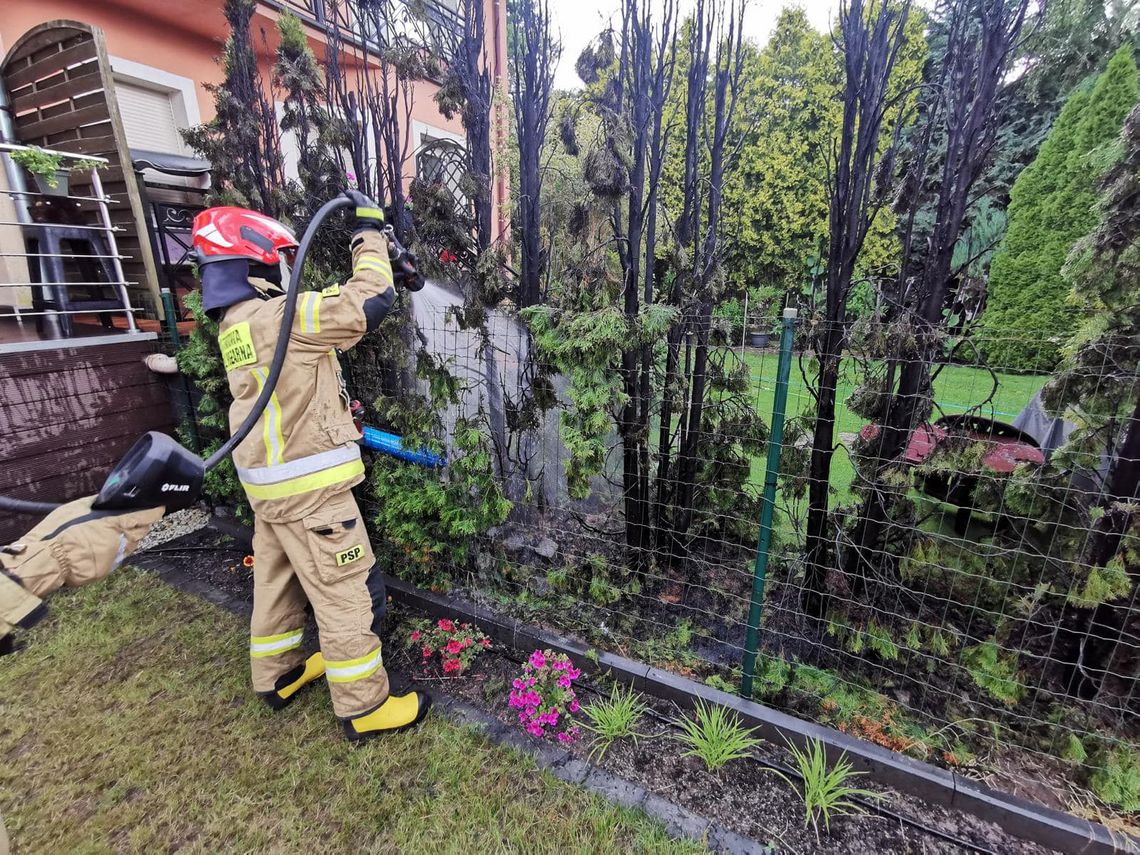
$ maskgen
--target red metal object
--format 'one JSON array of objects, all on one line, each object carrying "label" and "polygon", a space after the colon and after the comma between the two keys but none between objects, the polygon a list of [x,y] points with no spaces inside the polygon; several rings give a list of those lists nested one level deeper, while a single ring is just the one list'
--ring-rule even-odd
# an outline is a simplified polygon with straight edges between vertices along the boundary
[{"label": "red metal object", "polygon": [[364,406],[359,400],[353,399],[350,403],[349,409],[355,425],[357,432],[363,435],[363,426]]},{"label": "red metal object", "polygon": [[[903,457],[908,464],[919,465],[925,462],[950,435],[990,446],[982,459],[983,464],[994,473],[1009,474],[1021,463],[1040,465],[1045,462],[1044,454],[1032,437],[1009,424],[973,416],[947,416],[933,423],[921,424],[912,433]],[[865,425],[860,432],[861,440],[871,441],[878,435],[879,425]]]}]

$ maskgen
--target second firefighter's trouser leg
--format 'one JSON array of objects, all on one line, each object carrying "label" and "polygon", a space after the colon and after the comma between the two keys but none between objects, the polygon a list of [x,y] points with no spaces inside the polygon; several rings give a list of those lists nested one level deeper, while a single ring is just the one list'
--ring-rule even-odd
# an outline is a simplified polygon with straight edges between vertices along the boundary
[{"label": "second firefighter's trouser leg", "polygon": [[277,679],[300,665],[305,659],[302,643],[305,620],[306,595],[283,544],[277,538],[275,527],[258,519],[255,523],[254,547],[254,602],[251,623],[250,655],[254,690],[261,693],[275,690]]},{"label": "second firefighter's trouser leg", "polygon": [[[375,630],[375,605],[367,582],[375,560],[361,514],[350,492],[329,499],[318,511],[301,521],[271,525],[276,540],[292,562],[292,566],[314,610],[320,632],[321,648],[335,713],[341,719],[356,717],[377,708],[387,699],[389,690],[387,674],[383,666],[380,640]],[[255,569],[261,559],[255,553]]]}]

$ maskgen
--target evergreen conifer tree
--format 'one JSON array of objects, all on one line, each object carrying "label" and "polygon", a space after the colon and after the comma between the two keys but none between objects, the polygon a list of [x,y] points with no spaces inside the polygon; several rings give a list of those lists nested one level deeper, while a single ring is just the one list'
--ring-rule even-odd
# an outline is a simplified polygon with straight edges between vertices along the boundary
[{"label": "evergreen conifer tree", "polygon": [[1069,299],[1070,287],[1060,272],[1073,244],[1095,226],[1100,149],[1116,141],[1122,121],[1140,97],[1132,48],[1126,45],[1118,50],[1100,77],[1072,92],[1033,163],[1023,171],[1012,187],[1007,235],[993,262],[985,320],[986,355],[993,368],[1048,371],[1057,364],[1063,345],[1081,324],[1081,310]]}]

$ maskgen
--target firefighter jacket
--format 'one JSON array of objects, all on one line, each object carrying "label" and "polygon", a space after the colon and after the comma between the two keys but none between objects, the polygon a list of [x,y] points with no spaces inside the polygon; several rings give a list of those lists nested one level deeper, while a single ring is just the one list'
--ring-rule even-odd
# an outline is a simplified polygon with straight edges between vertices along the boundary
[{"label": "firefighter jacket", "polygon": [[[353,274],[345,285],[300,293],[287,352],[277,386],[256,426],[232,453],[237,473],[256,516],[271,524],[303,520],[331,497],[345,492],[363,480],[364,467],[348,397],[335,349],[348,349],[378,325],[395,300],[395,293],[386,238],[376,230],[365,230],[352,237]],[[285,296],[242,301],[227,309],[219,328],[219,343],[233,399],[229,414],[231,432],[243,422],[266,382],[281,325]]]}]

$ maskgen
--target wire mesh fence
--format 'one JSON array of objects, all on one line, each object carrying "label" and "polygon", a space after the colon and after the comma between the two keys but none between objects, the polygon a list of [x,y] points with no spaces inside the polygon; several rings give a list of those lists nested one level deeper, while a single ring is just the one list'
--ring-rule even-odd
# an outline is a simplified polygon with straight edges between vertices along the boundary
[{"label": "wire mesh fence", "polygon": [[[802,322],[790,342],[792,363],[752,688],[753,697],[907,753],[1064,805],[1072,782],[1125,769],[1138,747],[1140,633],[1132,507],[1135,485],[1127,435],[1139,389],[1119,366],[1065,367],[1046,335],[1028,332],[1015,343],[1023,355],[1046,341],[1037,370],[1004,371],[989,360],[1006,346],[980,331],[945,337],[920,355],[924,379],[909,424],[894,418],[907,348],[886,349],[873,319],[845,328],[846,349],[837,358],[835,419],[826,419],[816,327]],[[568,327],[566,319],[491,313],[464,329],[463,295],[432,282],[407,308],[419,330],[413,394],[425,403],[418,429],[405,431],[404,446],[424,446],[447,458],[437,469],[377,456],[362,501],[393,572],[434,588],[454,588],[520,616],[576,633],[590,643],[736,691],[745,657],[779,349],[742,347],[740,334],[717,321],[677,320],[657,338],[647,340],[611,349],[599,363],[587,350],[593,332]],[[393,398],[368,379],[366,359],[350,359],[355,394],[370,405],[368,419],[387,429]],[[1110,371],[1117,400],[1092,404]],[[813,461],[823,448],[831,457],[822,488]],[[552,346],[549,332],[562,323],[570,350]]]}]

